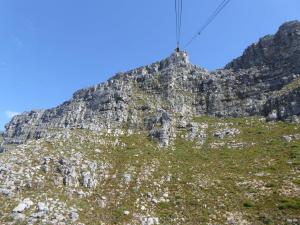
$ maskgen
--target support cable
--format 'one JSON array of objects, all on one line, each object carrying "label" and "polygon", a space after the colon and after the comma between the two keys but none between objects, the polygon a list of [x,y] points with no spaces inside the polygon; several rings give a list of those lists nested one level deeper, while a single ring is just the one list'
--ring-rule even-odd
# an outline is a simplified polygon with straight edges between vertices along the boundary
[{"label": "support cable", "polygon": [[196,38],[202,34],[205,29],[209,26],[220,13],[228,4],[231,1],[229,0],[223,0],[218,6],[215,10],[211,15],[200,28],[196,34],[190,39],[185,46],[186,47],[188,47]]},{"label": "support cable", "polygon": [[182,16],[183,0],[175,0],[175,10],[176,26],[176,42],[178,48],[180,46],[181,36],[182,19]]}]

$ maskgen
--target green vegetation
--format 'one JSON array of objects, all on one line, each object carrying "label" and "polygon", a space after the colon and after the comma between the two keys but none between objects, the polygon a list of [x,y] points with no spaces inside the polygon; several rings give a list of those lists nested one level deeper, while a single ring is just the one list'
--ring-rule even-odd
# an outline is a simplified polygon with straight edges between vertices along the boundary
[{"label": "green vegetation", "polygon": [[299,77],[295,79],[290,83],[289,84],[284,86],[281,90],[277,91],[275,94],[279,96],[282,95],[286,94],[294,90],[295,89],[299,88],[300,84],[300,77]]},{"label": "green vegetation", "polygon": [[279,209],[298,209],[299,211],[300,207],[300,201],[299,197],[298,199],[296,198],[292,198],[294,199],[287,199],[281,200],[280,204],[279,205]]},{"label": "green vegetation", "polygon": [[[38,165],[37,157],[54,155],[58,157],[72,157],[76,153],[81,153],[85,160],[105,163],[109,165],[107,178],[103,178],[89,196],[84,198],[68,197],[67,188],[55,187],[51,179],[52,172],[47,174],[46,184],[41,188],[23,190],[22,197],[31,197],[37,193],[47,193],[47,198],[57,198],[67,203],[68,206],[75,206],[80,209],[80,222],[87,224],[92,224],[96,221],[101,221],[106,224],[125,224],[137,221],[136,216],[151,215],[159,218],[160,224],[226,224],[233,216],[239,225],[244,220],[252,224],[286,224],[287,219],[300,219],[299,179],[300,173],[300,140],[294,140],[290,142],[284,141],[282,135],[292,135],[300,133],[299,125],[281,122],[266,123],[261,118],[231,119],[226,119],[207,117],[198,117],[193,120],[199,124],[204,123],[208,124],[206,141],[201,147],[193,141],[189,141],[184,137],[186,130],[178,131],[174,144],[166,149],[159,148],[156,143],[150,140],[146,132],[132,135],[122,135],[118,137],[101,135],[85,130],[73,130],[68,140],[60,139],[50,142],[42,142],[42,150],[38,153],[30,151],[33,147],[29,145],[27,155],[33,160],[33,164]],[[215,130],[228,126],[238,129],[240,134],[222,139],[214,136]],[[1,214],[10,213],[16,202],[0,197],[3,206],[0,210]],[[108,199],[106,207],[99,207],[102,195]],[[124,183],[124,174],[130,174],[132,180],[128,183]],[[212,144],[224,142],[223,146],[216,148]],[[124,214],[125,210],[130,212],[129,216]],[[89,189],[81,187],[84,192]],[[2,157],[8,157],[7,152]],[[244,145],[235,145],[242,142]]]},{"label": "green vegetation", "polygon": [[254,204],[252,202],[248,201],[246,202],[244,202],[243,205],[244,207],[249,208],[254,207]]}]

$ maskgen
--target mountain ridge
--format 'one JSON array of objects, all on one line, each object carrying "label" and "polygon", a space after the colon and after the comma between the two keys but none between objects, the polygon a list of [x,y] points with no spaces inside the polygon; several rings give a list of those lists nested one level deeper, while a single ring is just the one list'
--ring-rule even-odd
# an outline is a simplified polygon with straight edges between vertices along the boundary
[{"label": "mountain ridge", "polygon": [[124,73],[118,73],[107,81],[94,86],[76,91],[71,99],[58,106],[51,109],[29,112],[16,116],[5,126],[6,130],[3,136],[6,143],[23,143],[27,140],[40,138],[47,135],[47,129],[63,129],[84,128],[101,132],[113,132],[120,133],[124,127],[128,127],[130,132],[148,129],[150,137],[158,140],[161,145],[168,145],[176,132],[176,126],[184,120],[187,125],[193,116],[204,115],[209,115],[225,117],[264,116],[270,120],[300,120],[296,117],[300,114],[299,88],[296,87],[279,96],[273,95],[299,78],[300,66],[300,21],[293,21],[283,24],[275,35],[266,36],[246,49],[242,56],[234,60],[221,69],[211,72],[190,63],[186,52],[175,52],[165,59]]}]

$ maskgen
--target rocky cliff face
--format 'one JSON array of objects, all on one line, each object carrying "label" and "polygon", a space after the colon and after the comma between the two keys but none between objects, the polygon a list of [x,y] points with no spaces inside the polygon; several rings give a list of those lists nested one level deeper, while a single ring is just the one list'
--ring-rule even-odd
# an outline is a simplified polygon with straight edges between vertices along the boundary
[{"label": "rocky cliff face", "polygon": [[296,73],[300,73],[299,67],[300,59],[300,48],[299,41],[300,29],[300,25],[299,21],[292,21],[284,24],[279,28],[278,32],[274,35],[268,35],[262,38],[256,43],[252,45],[246,49],[242,56],[234,60],[226,66],[227,70],[231,68],[235,70],[243,69],[247,69],[256,66],[261,66],[268,65],[277,68],[282,67],[290,72]]},{"label": "rocky cliff face", "polygon": [[248,47],[242,56],[234,60],[223,69],[211,72],[191,64],[185,52],[175,52],[169,57],[159,62],[124,73],[119,73],[106,82],[76,92],[70,100],[52,109],[27,112],[14,117],[7,126],[3,136],[6,143],[22,143],[29,139],[36,139],[47,136],[49,130],[62,129],[87,129],[103,133],[110,133],[116,135],[126,132],[133,133],[146,130],[152,138],[159,141],[160,145],[164,146],[170,144],[175,137],[177,128],[190,130],[193,125],[191,121],[194,116],[207,114],[222,117],[264,116],[270,119],[290,119],[297,120],[300,110],[300,22],[294,21],[283,24],[275,35],[269,35],[259,40],[259,42]]}]

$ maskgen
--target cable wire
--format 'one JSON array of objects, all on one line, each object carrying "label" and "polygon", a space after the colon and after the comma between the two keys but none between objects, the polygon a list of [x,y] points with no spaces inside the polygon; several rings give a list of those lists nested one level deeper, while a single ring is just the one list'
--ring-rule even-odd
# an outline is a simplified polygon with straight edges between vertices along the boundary
[{"label": "cable wire", "polygon": [[202,25],[198,31],[190,40],[185,46],[186,47],[188,47],[198,36],[202,34],[202,33],[213,21],[220,13],[228,4],[231,0],[223,0],[214,11],[208,18],[204,24]]},{"label": "cable wire", "polygon": [[183,9],[182,11],[183,5],[182,0],[175,0],[175,9],[176,25],[176,41],[177,47],[179,47],[181,38],[181,34],[182,20],[182,13]]},{"label": "cable wire", "polygon": [[175,12],[176,24],[175,29],[176,27],[176,42],[178,45],[178,21],[177,6],[177,0],[175,0]]},{"label": "cable wire", "polygon": [[182,10],[183,3],[182,5],[182,0],[180,0],[180,6],[179,19],[180,17],[179,22],[179,38],[178,36],[179,44],[180,44],[181,39],[181,35],[182,21],[182,14],[183,8]]}]

